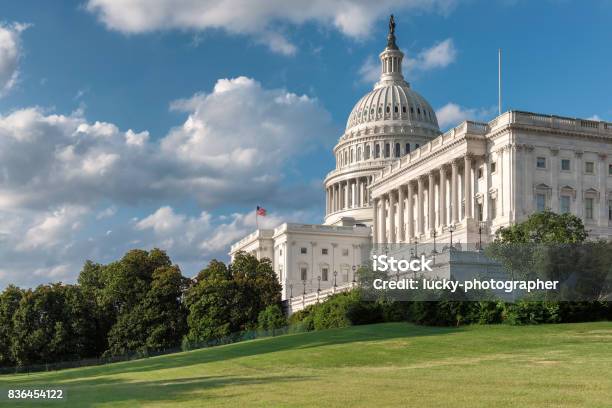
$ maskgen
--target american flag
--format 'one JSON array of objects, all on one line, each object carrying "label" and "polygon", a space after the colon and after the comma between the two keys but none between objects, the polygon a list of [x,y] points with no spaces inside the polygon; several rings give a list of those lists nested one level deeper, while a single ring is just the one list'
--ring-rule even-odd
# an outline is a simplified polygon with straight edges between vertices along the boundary
[{"label": "american flag", "polygon": [[267,213],[265,208],[258,206],[257,206],[256,210],[256,214],[259,216],[266,216]]}]

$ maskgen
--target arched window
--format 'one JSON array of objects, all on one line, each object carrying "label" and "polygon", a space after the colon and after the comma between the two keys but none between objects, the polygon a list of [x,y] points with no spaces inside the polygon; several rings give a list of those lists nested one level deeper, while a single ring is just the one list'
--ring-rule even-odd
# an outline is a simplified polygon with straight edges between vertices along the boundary
[{"label": "arched window", "polygon": [[415,144],[415,149],[420,147],[420,144],[418,143]]},{"label": "arched window", "polygon": [[346,165],[348,161],[348,155],[346,149],[344,152],[344,164]]},{"label": "arched window", "polygon": [[353,163],[354,161],[354,151],[355,150],[351,149],[350,154],[350,163]]},{"label": "arched window", "polygon": [[398,113],[398,107],[397,104],[394,108],[394,113]]},{"label": "arched window", "polygon": [[387,143],[385,145],[385,158],[390,157],[390,145],[391,144]]},{"label": "arched window", "polygon": [[357,161],[361,161],[361,148],[360,145],[357,149]]},{"label": "arched window", "polygon": [[401,153],[401,147],[400,143],[396,143],[395,146],[395,157],[400,157]]},{"label": "arched window", "polygon": [[364,158],[365,160],[369,160],[370,158],[370,146],[368,145],[365,146],[364,154]]},{"label": "arched window", "polygon": [[390,108],[388,105],[386,108],[386,113],[390,113]]},{"label": "arched window", "polygon": [[410,153],[410,143],[406,143],[405,148],[405,153],[408,154]]},{"label": "arched window", "polygon": [[402,106],[402,112],[405,113],[406,113],[406,106]]},{"label": "arched window", "polygon": [[375,146],[375,158],[379,158],[380,156],[380,144],[377,143]]}]

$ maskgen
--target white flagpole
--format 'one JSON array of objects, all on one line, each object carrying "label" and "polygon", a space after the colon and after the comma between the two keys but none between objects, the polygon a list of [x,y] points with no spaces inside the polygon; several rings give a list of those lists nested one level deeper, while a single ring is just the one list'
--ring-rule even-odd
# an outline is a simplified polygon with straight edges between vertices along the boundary
[{"label": "white flagpole", "polygon": [[501,54],[502,52],[500,47],[498,50],[498,114],[501,115],[502,111],[502,106],[501,75]]}]

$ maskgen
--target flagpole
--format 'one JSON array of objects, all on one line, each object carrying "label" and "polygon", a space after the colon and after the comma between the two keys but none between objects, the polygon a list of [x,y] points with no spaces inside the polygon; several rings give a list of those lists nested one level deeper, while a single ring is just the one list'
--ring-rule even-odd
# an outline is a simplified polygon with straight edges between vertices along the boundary
[{"label": "flagpole", "polygon": [[501,91],[502,93],[501,86],[501,61],[502,55],[501,57],[502,51],[500,47],[498,50],[498,114],[501,115],[502,111],[502,98]]},{"label": "flagpole", "polygon": [[256,227],[257,231],[259,229],[258,224],[258,214],[259,212],[257,208],[256,210]]}]

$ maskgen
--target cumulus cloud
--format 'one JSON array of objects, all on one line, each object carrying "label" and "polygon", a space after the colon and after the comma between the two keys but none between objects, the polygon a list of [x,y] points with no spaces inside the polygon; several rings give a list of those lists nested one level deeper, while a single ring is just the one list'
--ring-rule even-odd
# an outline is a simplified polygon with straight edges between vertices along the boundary
[{"label": "cumulus cloud", "polygon": [[[23,285],[32,285],[51,280],[74,280],[85,258],[108,263],[133,247],[150,248],[157,246],[167,249],[175,262],[200,267],[211,257],[225,257],[229,244],[255,227],[254,214],[216,215],[227,202],[234,206],[272,203],[279,212],[259,220],[262,227],[280,223],[282,215],[296,221],[319,221],[318,217],[301,214],[302,209],[311,209],[324,201],[319,181],[290,183],[284,172],[296,174],[291,163],[303,153],[337,135],[329,114],[316,99],[281,89],[267,89],[251,78],[220,79],[211,91],[173,102],[170,108],[184,115],[185,119],[161,138],[152,138],[147,131],[122,130],[112,123],[87,120],[81,110],[68,115],[54,114],[37,107],[18,109],[0,118],[0,286],[13,282]],[[204,211],[197,215],[176,211],[177,206],[196,201]],[[144,212],[148,215],[140,219],[125,218]]]},{"label": "cumulus cloud", "polygon": [[0,208],[47,208],[67,203],[89,206],[105,199],[122,205],[171,198],[196,197],[204,207],[213,207],[229,200],[236,204],[257,202],[280,194],[284,166],[296,156],[322,143],[325,138],[336,134],[329,114],[315,99],[280,89],[266,89],[252,78],[220,79],[210,94],[201,93],[172,104],[172,109],[185,112],[187,116],[183,124],[174,128],[159,141],[151,141],[148,132],[122,131],[112,123],[90,122],[79,112],[69,115],[47,114],[39,108],[22,109],[0,117]]},{"label": "cumulus cloud", "polygon": [[22,54],[21,43],[21,34],[29,25],[18,23],[8,24],[4,24],[0,23],[0,97],[7,93],[17,82],[19,74],[18,67],[20,58]]},{"label": "cumulus cloud", "polygon": [[457,52],[452,38],[449,38],[437,43],[430,47],[419,52],[415,58],[406,58],[404,62],[404,67],[408,68],[408,70],[419,70],[424,71],[439,68],[445,68],[456,60]]},{"label": "cumulus cloud", "polygon": [[[402,64],[404,76],[408,77],[412,75],[416,72],[421,72],[439,68],[445,68],[456,60],[457,50],[452,39],[448,38],[418,52],[414,58],[410,58],[410,54],[407,52]],[[372,83],[379,80],[381,72],[381,68],[379,59],[369,55],[358,70],[360,81],[366,83]]]},{"label": "cumulus cloud", "polygon": [[295,54],[296,48],[279,29],[288,25],[301,25],[305,23],[312,22],[331,27],[352,38],[362,38],[370,33],[375,22],[393,12],[405,11],[418,12],[431,12],[447,14],[455,7],[457,0],[380,0],[373,8],[371,2],[364,0],[329,1],[325,0],[291,1],[264,0],[251,2],[240,0],[156,0],[154,8],[148,0],[89,0],[86,4],[86,9],[93,14],[109,29],[131,34],[173,29],[186,30],[222,29],[227,33],[254,36],[257,41],[268,45],[273,51],[288,55]]},{"label": "cumulus cloud", "polygon": [[440,128],[445,129],[455,126],[466,120],[486,121],[491,119],[492,116],[495,115],[496,109],[494,106],[489,108],[466,108],[451,102],[436,110],[436,114]]}]

